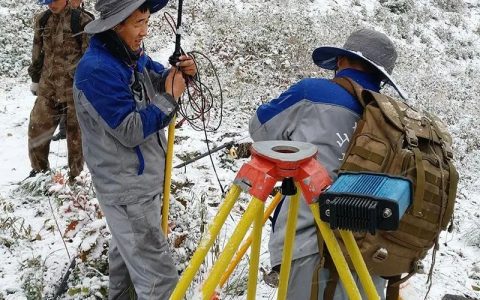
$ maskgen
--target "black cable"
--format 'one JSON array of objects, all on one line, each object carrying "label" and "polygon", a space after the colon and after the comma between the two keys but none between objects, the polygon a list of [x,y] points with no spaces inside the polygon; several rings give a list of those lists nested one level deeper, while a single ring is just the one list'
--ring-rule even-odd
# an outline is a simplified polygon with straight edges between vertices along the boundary
[{"label": "black cable", "polygon": [[[180,104],[179,113],[182,117],[181,123],[187,121],[195,131],[200,131],[207,130],[207,132],[215,132],[221,126],[223,115],[223,94],[221,84],[216,70],[211,60],[203,53],[199,51],[192,51],[187,53],[193,60],[197,68],[197,72],[196,76],[188,78],[187,85],[187,93],[183,96]],[[214,77],[218,87],[219,101],[215,101],[214,93],[207,85],[202,82],[202,77],[201,70],[210,70]],[[165,11],[164,16],[173,33],[178,37],[176,24],[172,15]],[[185,55],[185,51],[180,46],[177,38],[175,48],[179,47],[181,55]],[[203,67],[199,62],[200,57],[207,61],[207,67]],[[210,122],[212,118],[218,116],[218,123],[211,125]],[[176,48],[173,57],[178,52]],[[203,126],[206,119],[206,126]]]},{"label": "black cable", "polygon": [[[216,70],[211,60],[204,54],[198,51],[193,51],[186,54],[191,57],[196,67],[197,71],[196,75],[185,77],[186,83],[186,91],[178,101],[179,107],[178,113],[182,116],[182,120],[177,123],[176,127],[187,121],[194,130],[204,132],[208,153],[213,169],[223,195],[225,192],[218,175],[212,155],[208,138],[208,132],[215,132],[221,126],[223,115],[223,94],[221,84]],[[181,33],[177,33],[178,28],[171,14],[165,11],[164,17],[174,33],[176,37],[175,50],[169,61],[173,67],[177,63],[179,55],[185,55],[185,51],[181,48],[180,43]],[[215,102],[215,96],[211,89],[202,81],[202,72],[204,69],[199,62],[199,57],[206,60],[211,70],[210,73],[214,75],[218,87],[219,95],[219,101]],[[178,20],[178,24],[181,25],[181,18],[183,1],[179,0]],[[218,123],[211,125],[210,121],[216,117]]]},{"label": "black cable", "polygon": [[[197,73],[195,77],[189,77],[187,83],[187,93],[180,105],[179,113],[190,125],[195,130],[203,130],[210,161],[218,183],[221,189],[222,195],[225,195],[225,191],[217,172],[211,151],[207,133],[216,131],[220,127],[223,114],[223,96],[220,81],[211,61],[206,55],[197,51],[193,51],[189,53],[197,67]],[[213,71],[219,87],[220,87],[220,108],[219,106],[220,115],[218,124],[212,128],[207,128],[207,122],[210,120],[209,115],[215,107],[214,97],[211,90],[201,81],[201,73],[199,72],[198,61],[195,56],[195,54],[201,55],[203,57],[208,61]],[[196,120],[201,120],[202,129],[198,127]],[[198,96],[196,101],[195,96]]]},{"label": "black cable", "polygon": [[[197,67],[197,76],[190,78],[187,93],[182,102],[179,112],[182,116],[191,126],[195,130],[200,131],[215,132],[220,128],[223,117],[223,94],[220,80],[211,60],[204,54],[198,51],[192,51],[187,54],[192,57]],[[209,69],[214,77],[216,84],[218,87],[218,100],[215,101],[216,97],[212,89],[207,86],[202,80],[202,71],[208,68],[203,68],[199,63],[199,57],[207,61]]]},{"label": "black cable", "polygon": [[211,152],[207,135],[207,131],[205,130],[204,129],[204,134],[206,141],[207,148],[209,155],[210,160],[218,183],[220,187],[223,196],[224,194],[225,196],[225,191],[222,185],[217,172],[216,169]]}]

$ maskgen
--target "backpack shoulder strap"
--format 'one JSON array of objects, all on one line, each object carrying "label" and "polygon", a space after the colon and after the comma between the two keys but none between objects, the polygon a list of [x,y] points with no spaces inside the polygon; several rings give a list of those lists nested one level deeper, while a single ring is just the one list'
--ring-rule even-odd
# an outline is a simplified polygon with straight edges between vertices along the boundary
[{"label": "backpack shoulder strap", "polygon": [[36,59],[32,56],[32,65],[28,68],[28,72],[31,77],[33,82],[39,82],[41,76],[41,72],[44,62],[44,55],[43,44],[44,46],[43,36],[46,25],[52,13],[49,9],[40,14],[38,18],[39,29],[40,39],[40,52],[38,58]]},{"label": "backpack shoulder strap", "polygon": [[81,11],[90,17],[91,17],[92,20],[95,20],[95,15],[89,11],[84,8],[84,3],[82,3]]},{"label": "backpack shoulder strap", "polygon": [[71,20],[71,27],[72,33],[76,40],[79,46],[82,47],[82,36],[83,35],[79,34],[82,30],[81,25],[81,19],[80,14],[81,16],[81,11],[78,9],[72,9]]},{"label": "backpack shoulder strap", "polygon": [[371,101],[366,101],[366,100],[363,95],[364,88],[360,86],[360,85],[350,78],[346,77],[336,77],[331,80],[346,90],[351,94],[359,101],[363,108],[367,107],[365,106]]},{"label": "backpack shoulder strap", "polygon": [[329,277],[326,283],[326,286],[323,292],[323,299],[326,300],[333,300],[335,296],[336,287],[337,287],[339,280],[339,274],[333,261],[330,255],[326,254],[325,266],[329,271]]},{"label": "backpack shoulder strap", "polygon": [[52,14],[52,12],[48,9],[42,14],[39,20],[39,22],[41,34],[43,37],[43,32],[46,25],[49,19]]}]

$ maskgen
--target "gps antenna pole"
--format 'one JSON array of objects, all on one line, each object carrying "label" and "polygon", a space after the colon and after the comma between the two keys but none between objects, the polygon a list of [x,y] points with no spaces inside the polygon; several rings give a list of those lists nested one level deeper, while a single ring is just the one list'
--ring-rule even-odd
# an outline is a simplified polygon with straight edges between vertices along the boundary
[{"label": "gps antenna pole", "polygon": [[174,53],[170,56],[169,61],[170,65],[175,66],[179,59],[182,53],[181,46],[182,25],[182,18],[183,4],[183,0],[179,0],[178,12],[177,16],[176,33],[175,48]]},{"label": "gps antenna pole", "polygon": [[[174,115],[169,125],[168,132],[168,141],[166,157],[165,173],[164,184],[164,193],[162,209],[162,229],[165,236],[166,237],[168,233],[168,221],[170,200],[171,182],[172,173],[173,157],[173,152],[175,132],[176,115]],[[173,55],[169,57],[169,62],[171,66],[175,67],[181,55],[181,48],[180,44],[181,38],[181,28],[182,12],[183,0],[179,0],[176,34],[175,49]]]}]

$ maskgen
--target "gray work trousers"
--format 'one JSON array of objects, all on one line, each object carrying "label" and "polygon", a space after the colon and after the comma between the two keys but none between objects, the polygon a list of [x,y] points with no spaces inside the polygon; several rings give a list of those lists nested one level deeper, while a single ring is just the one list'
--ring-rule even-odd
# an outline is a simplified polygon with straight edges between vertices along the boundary
[{"label": "gray work trousers", "polygon": [[109,299],[130,300],[129,289],[132,283],[138,299],[168,299],[178,280],[178,274],[169,250],[167,242],[161,229],[160,194],[147,201],[138,204],[120,205],[105,205],[100,201],[100,205],[104,213],[112,236],[109,249]]},{"label": "gray work trousers", "polygon": [[[311,298],[312,276],[320,262],[320,256],[317,254],[312,255],[297,259],[292,261],[288,287],[287,299],[292,300],[304,299],[307,300]],[[329,269],[320,269],[318,279],[318,300],[323,300],[323,291],[325,290],[329,276]],[[373,281],[381,300],[385,299],[386,280],[378,276],[373,276]],[[334,300],[349,300],[348,296],[339,279],[335,292]],[[361,293],[361,299],[367,299],[364,293],[357,274],[353,272],[353,276],[358,287]]]}]

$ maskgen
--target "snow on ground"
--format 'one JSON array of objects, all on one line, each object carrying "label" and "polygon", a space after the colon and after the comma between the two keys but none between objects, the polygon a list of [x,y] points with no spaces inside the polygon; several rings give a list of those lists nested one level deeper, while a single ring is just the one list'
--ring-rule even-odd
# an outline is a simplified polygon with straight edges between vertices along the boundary
[{"label": "snow on ground", "polygon": [[[324,1],[316,0],[279,0],[191,1],[186,0],[184,12],[185,36],[184,47],[186,51],[195,49],[208,55],[216,67],[223,86],[224,110],[222,126],[217,132],[207,134],[211,149],[231,140],[242,142],[248,141],[248,120],[259,104],[276,96],[290,84],[306,76],[332,76],[311,63],[311,50],[320,45],[341,45],[350,31],[359,27],[375,28],[391,36],[398,48],[399,56],[394,78],[408,94],[410,103],[440,116],[448,125],[455,142],[456,163],[461,177],[459,185],[453,233],[443,232],[434,270],[433,283],[428,299],[441,299],[444,294],[466,295],[471,299],[480,298],[480,214],[478,208],[480,200],[480,50],[480,1],[476,0],[371,0],[367,1],[349,0]],[[90,299],[105,298],[107,282],[105,256],[109,234],[90,183],[88,172],[82,173],[81,186],[69,187],[61,183],[66,171],[66,141],[52,142],[50,160],[55,176],[42,176],[20,183],[30,172],[27,149],[27,130],[29,114],[35,100],[29,91],[28,65],[32,37],[31,16],[42,9],[26,0],[3,0],[0,8],[0,132],[0,299],[35,299],[52,297],[72,259],[76,258],[76,265],[68,281],[68,291],[61,299]],[[184,269],[201,236],[222,200],[220,184],[227,189],[245,159],[233,160],[223,150],[211,155],[221,184],[217,181],[208,157],[180,169],[174,169],[172,193],[170,242],[179,270]],[[158,15],[151,18],[150,36],[146,42],[146,48],[153,57],[165,63],[173,47],[173,36],[166,22]],[[205,136],[185,123],[176,133],[174,165],[206,151]],[[209,254],[203,270],[211,266],[248,203],[249,197],[242,194],[213,250]],[[261,263],[257,299],[274,299],[277,292],[262,280],[262,273],[270,269],[267,248],[269,226],[268,221],[263,233]],[[224,299],[244,299],[248,267],[245,259],[222,293]],[[428,287],[426,275],[417,275],[402,289],[403,299],[422,299]],[[167,10],[175,16],[175,2],[168,4]],[[204,276],[202,273],[196,280],[189,298]],[[425,260],[427,271],[431,263],[430,254]],[[89,7],[93,7],[93,1],[87,1]]]}]

